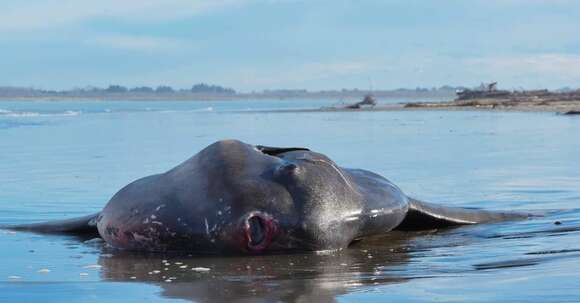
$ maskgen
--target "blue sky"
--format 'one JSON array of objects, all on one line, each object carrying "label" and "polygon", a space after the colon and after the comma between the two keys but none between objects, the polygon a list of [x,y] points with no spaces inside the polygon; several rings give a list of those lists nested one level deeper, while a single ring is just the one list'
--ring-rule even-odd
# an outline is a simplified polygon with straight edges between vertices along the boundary
[{"label": "blue sky", "polygon": [[102,0],[98,1],[2,0],[0,4],[0,86],[31,86],[48,89],[65,89],[89,85],[104,86],[111,84],[156,86],[162,84],[184,89],[198,82],[216,83],[244,91],[280,88],[333,89],[350,88],[369,88],[369,78],[374,88],[429,87],[447,84],[473,86],[481,82],[498,81],[503,88],[580,87],[580,1],[550,0],[532,0],[342,1],[269,1],[221,0],[207,1],[183,0]]}]

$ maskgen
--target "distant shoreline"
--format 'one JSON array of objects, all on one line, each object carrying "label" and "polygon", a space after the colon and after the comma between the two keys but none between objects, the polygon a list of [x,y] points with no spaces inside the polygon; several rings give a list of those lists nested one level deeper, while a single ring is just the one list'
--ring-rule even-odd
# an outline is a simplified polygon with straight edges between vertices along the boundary
[{"label": "distant shoreline", "polygon": [[479,99],[481,100],[470,100],[469,104],[459,101],[437,102],[410,102],[394,104],[380,105],[373,107],[366,107],[355,109],[344,107],[327,107],[307,109],[291,109],[269,110],[262,112],[293,113],[340,112],[374,112],[397,111],[476,111],[499,112],[544,112],[576,114],[580,113],[580,100],[559,100],[547,102],[543,101],[535,101],[514,103],[506,104],[499,100]]},{"label": "distant shoreline", "polygon": [[[90,96],[15,96],[0,96],[0,102],[7,101],[52,101],[56,102],[61,101],[216,101],[259,100],[323,100],[350,101],[362,99],[366,93],[362,92],[360,94],[352,95],[346,95],[314,93],[297,95],[255,94],[215,95],[217,94],[190,94],[182,95],[178,94],[164,95],[131,95],[127,94]],[[427,100],[440,99],[441,101],[454,99],[452,94],[388,94],[375,94],[376,98],[393,99],[399,98],[404,99]]]},{"label": "distant shoreline", "polygon": [[[380,104],[374,107],[365,107],[354,109],[343,106],[297,109],[258,110],[255,112],[266,112],[291,113],[306,112],[310,113],[321,112],[373,112],[396,111],[486,111],[509,112],[547,112],[577,114],[580,110],[580,99],[576,100],[546,99],[536,97],[517,101],[507,98],[481,98],[477,99],[445,101],[452,99],[452,96],[436,94],[425,94],[421,96],[404,94],[400,95],[394,94],[375,94],[378,100],[389,98],[394,99],[398,98],[424,100],[419,102],[404,102],[393,104]],[[94,96],[22,96],[14,97],[0,96],[0,103],[12,101],[48,101],[52,102],[67,101],[226,101],[261,100],[319,100],[356,101],[361,99],[359,95],[341,96],[330,94],[311,93],[298,96],[288,96],[256,94],[214,95],[216,94],[160,95],[134,96],[126,95]],[[440,99],[443,101],[423,101],[430,99]]]},{"label": "distant shoreline", "polygon": [[245,100],[249,99],[258,100],[336,100],[337,102],[361,99],[366,95],[371,93],[377,98],[383,98],[409,100],[450,100],[454,99],[458,88],[448,86],[428,89],[424,88],[384,90],[369,90],[351,89],[310,91],[302,89],[283,89],[246,92],[237,92],[232,89],[209,85],[199,84],[188,90],[183,89],[175,90],[169,87],[153,89],[149,88],[145,92],[145,87],[129,89],[113,85],[106,89],[93,88],[58,91],[51,91],[29,88],[0,87],[0,102],[8,100],[27,101],[35,101],[39,100],[50,101],[72,100],[79,101],[103,101],[150,101],[170,101],[237,100]]},{"label": "distant shoreline", "polygon": [[518,100],[507,98],[477,98],[466,100],[457,100],[446,102],[414,102],[406,103],[404,107],[411,110],[440,109],[453,109],[457,110],[468,109],[476,110],[497,111],[537,112],[544,112],[567,113],[580,112],[580,99],[568,99],[552,95],[548,97],[533,96]]}]

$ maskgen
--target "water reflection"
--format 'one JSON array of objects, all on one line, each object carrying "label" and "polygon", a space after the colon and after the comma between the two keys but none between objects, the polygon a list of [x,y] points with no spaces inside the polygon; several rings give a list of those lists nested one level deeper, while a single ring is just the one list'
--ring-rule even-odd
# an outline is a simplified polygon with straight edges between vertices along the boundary
[{"label": "water reflection", "polygon": [[[552,243],[549,249],[534,244],[563,235],[567,237],[577,236],[580,230],[580,223],[575,219],[580,211],[575,211],[553,213],[548,216],[527,221],[509,222],[416,232],[392,232],[383,236],[366,239],[340,252],[244,257],[232,256],[226,257],[144,254],[115,251],[102,247],[98,263],[102,266],[101,279],[106,281],[125,282],[139,282],[157,286],[161,289],[160,296],[169,299],[183,299],[196,302],[336,302],[338,297],[365,289],[365,286],[383,286],[427,279],[454,278],[465,279],[469,276],[475,277],[494,271],[511,271],[524,267],[537,266],[559,260],[579,260],[580,250],[575,245],[568,249],[560,249]],[[557,226],[554,219],[562,220]]]},{"label": "water reflection", "polygon": [[245,257],[206,257],[147,255],[124,252],[103,253],[99,259],[99,264],[103,266],[101,273],[102,279],[112,281],[133,281],[151,283],[162,287],[162,297],[183,299],[199,302],[240,302],[263,301],[302,302],[335,302],[336,297],[364,285],[378,285],[392,283],[401,283],[417,277],[404,270],[404,265],[410,262],[409,243],[412,235],[394,232],[388,235],[372,239],[359,243],[354,247],[339,252]]}]

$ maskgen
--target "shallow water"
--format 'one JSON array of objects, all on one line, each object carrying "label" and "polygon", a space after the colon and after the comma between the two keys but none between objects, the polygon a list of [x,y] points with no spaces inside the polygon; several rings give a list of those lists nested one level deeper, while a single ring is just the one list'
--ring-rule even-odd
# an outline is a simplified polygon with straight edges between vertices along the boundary
[{"label": "shallow water", "polygon": [[341,252],[245,257],[197,257],[129,254],[111,250],[98,241],[64,236],[51,236],[0,231],[0,302],[118,301],[139,303],[144,300],[209,302],[296,301],[308,302],[451,301],[578,302],[580,298],[580,118],[544,113],[428,112],[290,113],[254,112],[258,110],[328,106],[334,101],[271,101],[205,102],[0,102],[0,225],[78,216],[98,211],[118,189],[137,178],[169,169],[218,139],[235,138],[255,144],[308,147],[323,152],[343,166],[373,170],[392,180],[406,192],[421,199],[449,205],[539,212],[547,216],[530,220],[415,233],[392,233],[380,238],[361,242]]}]

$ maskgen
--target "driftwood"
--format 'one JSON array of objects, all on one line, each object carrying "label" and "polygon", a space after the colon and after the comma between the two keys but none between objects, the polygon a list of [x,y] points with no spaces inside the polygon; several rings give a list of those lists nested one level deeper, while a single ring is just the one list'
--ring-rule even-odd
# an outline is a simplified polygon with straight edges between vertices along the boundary
[{"label": "driftwood", "polygon": [[569,110],[571,111],[564,112],[563,115],[580,115],[580,110]]},{"label": "driftwood", "polygon": [[371,95],[369,93],[367,96],[366,94],[364,98],[362,101],[349,105],[345,106],[345,108],[354,109],[359,109],[364,106],[367,106],[374,107],[377,103],[376,99]]}]

